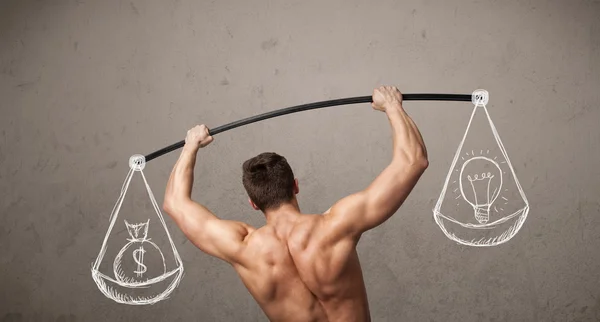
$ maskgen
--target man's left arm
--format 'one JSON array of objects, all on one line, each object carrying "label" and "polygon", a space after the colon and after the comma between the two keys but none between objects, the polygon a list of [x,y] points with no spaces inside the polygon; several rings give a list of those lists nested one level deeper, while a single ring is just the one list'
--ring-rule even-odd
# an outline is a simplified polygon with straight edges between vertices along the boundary
[{"label": "man's left arm", "polygon": [[207,208],[191,199],[191,195],[194,178],[194,168],[198,150],[213,141],[205,125],[200,125],[188,131],[185,146],[171,174],[166,188],[163,208],[173,219],[185,235],[194,245],[207,254],[224,260],[232,264],[238,262],[239,256],[245,245],[244,240],[253,228],[241,222],[219,219]]}]

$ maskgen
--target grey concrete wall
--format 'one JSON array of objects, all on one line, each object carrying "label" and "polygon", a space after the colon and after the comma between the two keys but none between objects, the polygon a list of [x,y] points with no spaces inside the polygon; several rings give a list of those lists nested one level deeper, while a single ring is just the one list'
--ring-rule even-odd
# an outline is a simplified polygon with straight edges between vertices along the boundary
[{"label": "grey concrete wall", "polygon": [[[401,210],[382,226],[364,236],[359,246],[374,321],[598,321],[600,317],[600,143],[600,3],[596,1],[133,1],[20,1],[2,1],[0,8],[0,320],[5,321],[261,321],[267,320],[230,267],[197,251],[167,218],[167,224],[184,262],[187,274],[170,299],[153,306],[135,307],[117,304],[103,297],[89,275],[108,225],[108,219],[128,169],[127,160],[133,153],[145,154],[184,138],[187,129],[201,122],[212,128],[248,116],[296,104],[368,94],[379,84],[397,85],[403,92],[467,93],[482,87],[491,93],[489,109],[532,208],[522,230],[505,245],[483,249],[459,245],[445,237],[434,221],[431,213],[471,111],[470,103],[412,102],[405,105],[422,131],[430,156],[430,167]],[[287,157],[300,181],[299,203],[304,212],[322,212],[339,198],[364,188],[390,161],[391,136],[386,116],[363,104],[294,114],[246,126],[216,136],[213,144],[199,153],[194,196],[220,216],[260,226],[265,220],[248,206],[241,182],[241,162],[261,152],[274,151]],[[177,151],[148,163],[145,174],[159,203]],[[138,185],[129,190],[142,201],[145,188]],[[132,211],[149,211],[133,203]]]}]

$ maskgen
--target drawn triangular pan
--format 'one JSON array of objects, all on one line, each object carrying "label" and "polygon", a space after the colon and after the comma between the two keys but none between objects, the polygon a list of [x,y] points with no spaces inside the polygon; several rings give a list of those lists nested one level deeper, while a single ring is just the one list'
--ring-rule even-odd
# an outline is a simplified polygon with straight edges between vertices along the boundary
[{"label": "drawn triangular pan", "polygon": [[433,211],[435,221],[447,237],[461,244],[472,246],[494,246],[508,241],[519,231],[527,216],[529,209],[528,202],[518,180],[505,148],[487,110],[488,93],[482,89],[473,93],[474,107],[462,140],[459,145],[449,170],[439,198]]},{"label": "drawn triangular pan", "polygon": [[[135,155],[130,160],[130,168],[122,188],[121,193],[114,207],[109,220],[109,225],[99,253],[92,267],[92,277],[103,294],[109,298],[119,303],[134,305],[141,305],[152,304],[167,298],[178,285],[183,275],[183,267],[181,259],[169,233],[162,214],[143,172],[145,161],[143,156]],[[138,180],[145,188],[145,193],[140,203],[135,203],[135,196],[127,196],[127,192],[137,174]],[[134,200],[136,211],[127,211],[125,202],[126,196],[129,201]],[[131,194],[135,195],[135,188]],[[144,205],[148,207],[139,207]]]}]

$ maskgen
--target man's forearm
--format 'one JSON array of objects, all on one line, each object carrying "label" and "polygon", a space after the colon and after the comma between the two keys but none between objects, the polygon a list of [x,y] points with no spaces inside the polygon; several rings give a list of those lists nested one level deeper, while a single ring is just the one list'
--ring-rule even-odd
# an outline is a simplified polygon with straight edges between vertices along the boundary
[{"label": "man's forearm", "polygon": [[406,119],[407,115],[401,111],[402,107],[399,102],[398,105],[394,104],[386,108],[386,114],[389,120],[392,129],[393,145],[393,155],[394,159],[399,159],[399,157],[406,157],[406,150],[408,146],[410,138],[410,127],[407,123],[408,120]]},{"label": "man's forearm", "polygon": [[196,160],[196,156],[199,148],[197,146],[185,144],[181,154],[172,171],[167,186],[165,194],[165,202],[167,204],[171,201],[176,201],[186,198],[191,200],[191,195],[194,178],[194,169]]},{"label": "man's forearm", "polygon": [[401,144],[402,136],[406,136],[406,129],[403,125],[404,121],[399,110],[402,107],[395,105],[386,108],[386,114],[390,123],[392,130],[393,146],[394,156],[396,153],[396,151],[401,149]]},{"label": "man's forearm", "polygon": [[390,106],[385,110],[391,125],[393,137],[393,155],[394,161],[400,161],[400,163],[419,164],[426,159],[426,152],[423,140],[415,124],[406,113],[402,110],[402,106],[399,104]]}]

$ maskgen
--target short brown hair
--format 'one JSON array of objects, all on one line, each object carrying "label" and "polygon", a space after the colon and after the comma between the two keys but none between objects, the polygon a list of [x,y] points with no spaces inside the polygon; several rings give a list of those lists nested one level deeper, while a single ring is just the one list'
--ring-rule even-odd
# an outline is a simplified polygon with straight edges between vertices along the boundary
[{"label": "short brown hair", "polygon": [[272,152],[265,152],[244,162],[243,165],[243,184],[250,198],[261,211],[277,208],[283,203],[291,201],[294,195],[295,178],[292,169],[284,157]]}]

